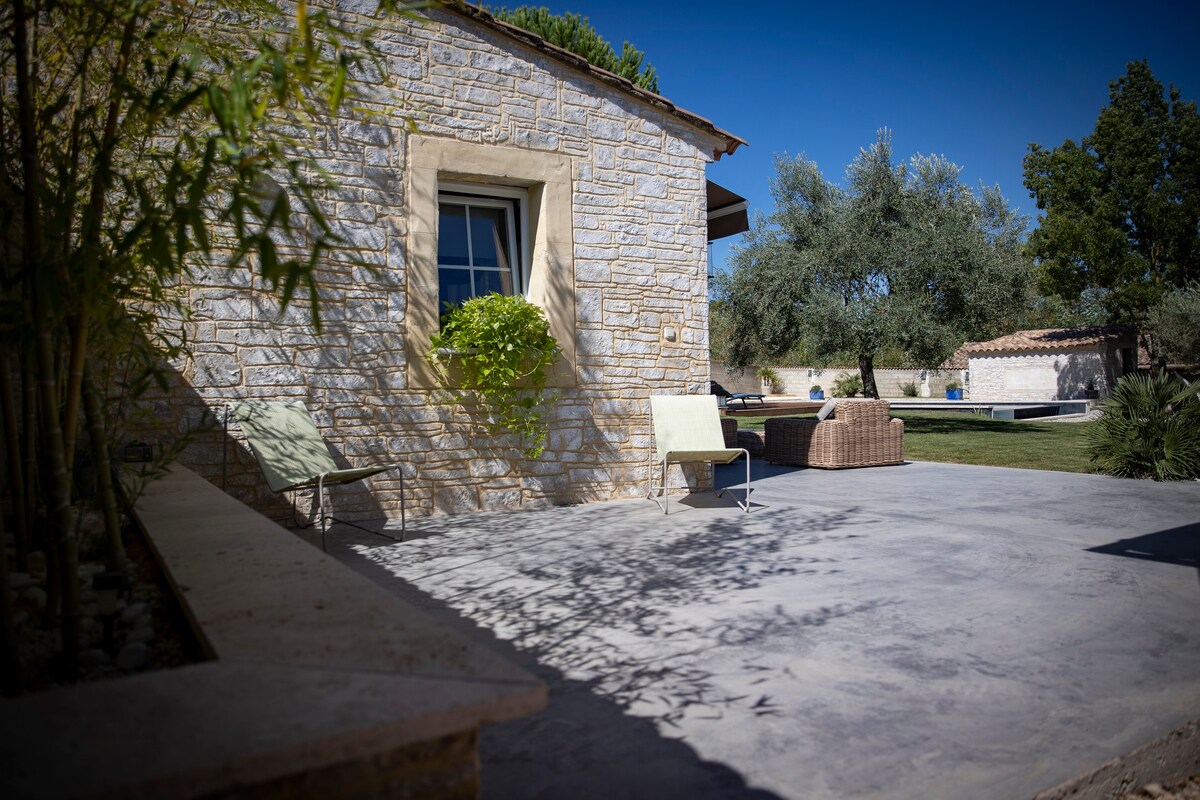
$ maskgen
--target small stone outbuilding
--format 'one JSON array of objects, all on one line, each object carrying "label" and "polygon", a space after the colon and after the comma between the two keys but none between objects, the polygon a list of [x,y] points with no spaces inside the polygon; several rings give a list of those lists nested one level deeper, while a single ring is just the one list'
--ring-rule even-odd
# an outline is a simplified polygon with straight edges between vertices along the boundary
[{"label": "small stone outbuilding", "polygon": [[963,348],[967,356],[971,398],[978,401],[1035,401],[1068,400],[1107,396],[1120,377],[1137,369],[1137,339],[1135,329],[1125,326],[1101,326],[1096,327],[1033,330],[1018,332],[984,342],[970,343]]}]

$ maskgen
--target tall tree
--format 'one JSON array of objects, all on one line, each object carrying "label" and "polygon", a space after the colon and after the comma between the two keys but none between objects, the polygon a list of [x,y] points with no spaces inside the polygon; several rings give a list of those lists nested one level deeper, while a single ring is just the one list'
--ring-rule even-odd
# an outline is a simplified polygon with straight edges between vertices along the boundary
[{"label": "tall tree", "polygon": [[553,14],[545,7],[520,6],[511,10],[505,8],[489,9],[490,13],[498,19],[533,33],[552,43],[586,59],[589,63],[625,78],[637,86],[655,93],[659,92],[658,78],[655,69],[645,61],[645,54],[626,40],[619,56],[608,41],[601,37],[586,17],[570,12],[560,15]]},{"label": "tall tree", "polygon": [[1039,289],[1073,302],[1089,291],[1099,295],[1110,322],[1143,324],[1148,310],[1170,292],[1200,277],[1200,120],[1195,102],[1184,102],[1174,85],[1166,92],[1145,61],[1129,62],[1125,76],[1110,83],[1110,103],[1101,110],[1094,132],[1077,142],[1069,139],[1057,148],[1047,149],[1032,143],[1024,160],[1025,184],[1043,212],[1029,242],[1039,262]]},{"label": "tall tree", "polygon": [[894,163],[890,134],[886,130],[847,167],[845,188],[825,180],[814,161],[778,156],[772,187],[776,210],[769,216],[756,219],[744,245],[733,250],[732,270],[717,277],[717,291],[730,332],[728,357],[734,367],[784,355],[801,340],[821,357],[847,352],[857,359],[867,397],[877,397],[873,360],[885,347],[899,350],[915,363],[934,367],[967,338],[993,334],[1003,317],[1022,307],[1029,284],[1029,266],[1021,251],[1025,220],[1014,213],[996,187],[982,190],[978,196],[959,181],[960,168],[941,157],[915,156],[907,165]]}]

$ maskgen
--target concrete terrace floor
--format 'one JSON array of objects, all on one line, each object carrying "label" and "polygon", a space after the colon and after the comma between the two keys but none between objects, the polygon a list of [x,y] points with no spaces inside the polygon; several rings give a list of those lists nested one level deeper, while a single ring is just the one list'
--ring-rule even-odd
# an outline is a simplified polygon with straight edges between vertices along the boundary
[{"label": "concrete terrace floor", "polygon": [[[647,499],[530,511],[427,518],[410,525],[409,541],[395,544],[340,525],[331,534],[330,552],[343,562],[532,670],[550,685],[550,706],[538,715],[485,729],[481,741],[484,798],[1021,798],[1054,786],[1155,738],[1200,714],[1200,483],[1160,484],[1095,476],[930,463],[833,472],[772,467],[756,460],[752,514],[708,493],[674,503],[669,517]],[[718,483],[736,483],[740,466],[719,468]]]}]

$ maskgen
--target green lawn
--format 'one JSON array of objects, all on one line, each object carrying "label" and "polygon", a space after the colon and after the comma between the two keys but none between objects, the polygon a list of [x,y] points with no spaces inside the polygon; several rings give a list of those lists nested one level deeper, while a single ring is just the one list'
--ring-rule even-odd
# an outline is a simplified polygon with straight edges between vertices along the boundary
[{"label": "green lawn", "polygon": [[[904,411],[893,414],[905,420],[904,452],[905,459],[1074,472],[1091,472],[1088,450],[1084,435],[1089,423],[1043,423],[994,420],[968,413],[956,412],[918,412]],[[762,430],[764,417],[738,417],[739,428]]]}]

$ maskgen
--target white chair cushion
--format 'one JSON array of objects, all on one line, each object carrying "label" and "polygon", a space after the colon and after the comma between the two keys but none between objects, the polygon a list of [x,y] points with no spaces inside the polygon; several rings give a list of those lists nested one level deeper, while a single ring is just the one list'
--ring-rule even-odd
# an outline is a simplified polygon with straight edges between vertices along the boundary
[{"label": "white chair cushion", "polygon": [[816,418],[820,421],[822,421],[833,416],[834,410],[837,400],[835,399],[828,399],[817,413]]}]

